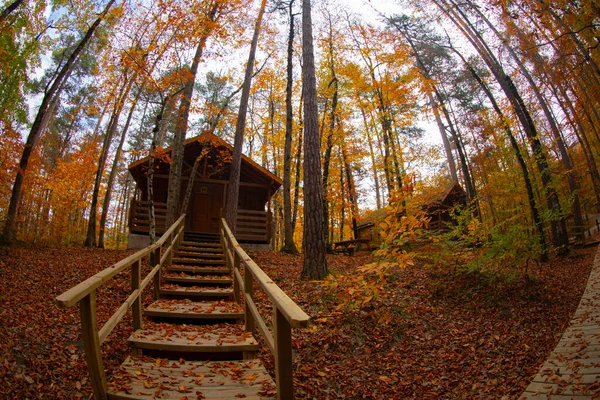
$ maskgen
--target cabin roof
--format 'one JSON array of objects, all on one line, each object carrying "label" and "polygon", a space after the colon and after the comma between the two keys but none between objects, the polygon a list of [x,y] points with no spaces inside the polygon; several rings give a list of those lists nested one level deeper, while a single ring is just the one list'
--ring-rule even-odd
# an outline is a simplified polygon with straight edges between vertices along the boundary
[{"label": "cabin roof", "polygon": [[[447,200],[454,204],[458,202],[466,204],[466,193],[458,181],[453,181],[441,189],[431,190],[425,193],[419,206],[422,209],[429,211],[434,210],[443,205],[444,205]],[[358,229],[364,229],[375,225],[377,222],[382,221],[386,218],[389,212],[389,207],[383,207],[381,208],[370,212],[362,218],[358,224]],[[454,197],[453,201],[450,197]]]},{"label": "cabin roof", "polygon": [[453,180],[440,191],[438,190],[434,190],[426,194],[422,206],[426,208],[431,207],[437,205],[444,204],[448,198],[452,195],[456,198],[452,202],[454,205],[457,201],[466,204],[466,193],[462,187],[457,180]]},{"label": "cabin roof", "polygon": [[389,212],[388,207],[384,207],[377,209],[367,213],[359,222],[357,226],[359,230],[368,228],[375,225],[375,224],[384,220],[387,216]]},{"label": "cabin roof", "polygon": [[[204,133],[200,135],[186,140],[184,144],[184,161],[193,161],[200,153],[202,146],[197,145],[211,142],[214,148],[225,148],[230,155],[233,151],[233,146],[221,138],[213,134],[208,133]],[[258,180],[264,182],[269,182],[275,191],[282,183],[282,179],[272,173],[255,162],[248,156],[242,154],[242,171],[247,180]],[[129,164],[128,169],[138,183],[144,174],[144,167],[148,164],[150,157],[148,156]],[[170,156],[172,149],[173,148],[169,147],[164,150],[164,154]]]}]

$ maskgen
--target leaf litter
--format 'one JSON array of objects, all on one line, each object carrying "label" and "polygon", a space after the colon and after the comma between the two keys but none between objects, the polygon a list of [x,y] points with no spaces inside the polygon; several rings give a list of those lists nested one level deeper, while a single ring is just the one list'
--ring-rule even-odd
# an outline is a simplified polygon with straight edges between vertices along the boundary
[{"label": "leaf litter", "polygon": [[[342,280],[315,282],[299,280],[303,257],[273,252],[252,253],[252,257],[279,286],[311,316],[312,323],[308,329],[294,331],[294,380],[297,399],[337,399],[456,398],[517,399],[558,341],[581,297],[593,261],[595,247],[576,251],[530,271],[530,278],[493,279],[481,273],[458,271],[418,259],[415,265],[392,272],[366,297]],[[54,297],[132,252],[74,248],[44,248],[15,246],[0,249],[0,398],[24,399],[91,398],[92,391],[84,358],[78,307],[60,311],[53,303]],[[102,346],[104,364],[108,375],[114,374],[130,352],[126,340],[131,334],[131,321],[128,315]],[[98,317],[100,327],[125,299],[129,290],[129,273],[117,276],[98,292]],[[373,261],[365,252],[352,256],[328,256],[330,270],[336,277],[357,276],[360,267]],[[270,324],[272,309],[266,295],[257,289],[256,300],[264,319]],[[264,344],[259,356],[273,376],[275,362]],[[145,291],[143,305],[152,303],[150,291]],[[267,388],[264,394],[274,394],[274,388]]]}]

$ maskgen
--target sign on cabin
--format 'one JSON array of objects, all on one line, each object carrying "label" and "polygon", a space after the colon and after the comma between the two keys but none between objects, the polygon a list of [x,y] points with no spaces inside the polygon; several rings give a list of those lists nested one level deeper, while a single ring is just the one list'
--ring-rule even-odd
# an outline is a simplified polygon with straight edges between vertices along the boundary
[{"label": "sign on cabin", "polygon": [[[186,140],[185,145],[179,208],[182,209],[188,185],[192,184],[192,190],[186,210],[185,232],[217,233],[220,219],[226,200],[233,146],[216,136],[208,133]],[[246,156],[242,156],[238,207],[237,236],[239,243],[268,244],[271,240],[272,217],[269,206],[269,200],[283,183],[281,179]],[[129,227],[129,248],[141,248],[148,245],[149,220],[148,201],[148,170],[149,156],[131,164],[128,168],[137,185],[136,195],[131,201]],[[153,187],[157,234],[165,233],[165,227],[171,148],[167,148],[155,157]],[[191,176],[193,166],[198,158],[198,165],[195,176]]]}]

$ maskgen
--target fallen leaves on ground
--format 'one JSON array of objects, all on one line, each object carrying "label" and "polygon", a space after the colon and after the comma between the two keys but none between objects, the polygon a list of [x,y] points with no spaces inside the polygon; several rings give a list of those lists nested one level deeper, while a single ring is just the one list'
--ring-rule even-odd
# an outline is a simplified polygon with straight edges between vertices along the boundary
[{"label": "fallen leaves on ground", "polygon": [[[84,356],[78,305],[62,311],[52,303],[56,296],[122,259],[133,252],[75,248],[43,248],[15,246],[11,248],[0,248],[0,398],[9,399],[67,399],[90,398],[92,391]],[[130,283],[130,271],[125,274],[120,274],[98,292],[98,318],[101,326],[126,298]],[[129,351],[126,342],[118,337],[127,337],[131,331],[131,317],[127,316],[102,346],[104,363],[109,371],[117,367],[125,358]]]},{"label": "fallen leaves on ground", "polygon": [[[296,398],[327,399],[385,399],[408,398],[427,399],[454,398],[517,399],[559,340],[582,295],[596,250],[594,247],[577,251],[530,270],[529,280],[522,273],[512,276],[465,272],[435,264],[427,257],[417,257],[416,265],[392,272],[377,295],[370,299],[348,300],[348,294],[340,295],[340,291],[351,289],[322,282],[299,281],[303,257],[271,252],[252,253],[252,257],[279,286],[311,316],[312,324],[308,329],[294,331]],[[360,253],[353,257],[343,256],[328,256],[330,271],[334,276],[356,275],[359,267],[371,261],[368,255]],[[266,300],[258,291],[257,299],[267,320],[272,312]],[[435,249],[425,248],[422,254],[431,254]],[[263,349],[265,360],[268,356],[268,350]]]},{"label": "fallen leaves on ground", "polygon": [[[581,297],[596,249],[589,247],[530,270],[531,280],[518,275],[510,279],[493,280],[485,274],[458,272],[454,266],[430,265],[426,257],[417,259],[416,265],[391,273],[376,296],[348,303],[340,291],[348,288],[301,280],[302,257],[272,252],[252,253],[254,259],[276,283],[312,317],[309,329],[294,331],[294,378],[297,399],[480,398],[517,398],[558,341]],[[78,306],[59,311],[52,301],[56,296],[123,258],[132,252],[74,248],[17,247],[0,249],[0,398],[23,399],[90,398],[92,393],[82,349],[81,330]],[[114,373],[129,354],[126,340],[131,334],[131,320],[128,314],[101,348],[108,376]],[[101,326],[128,296],[129,272],[116,277],[98,292],[98,318]],[[330,271],[339,276],[356,274],[359,267],[371,261],[370,256],[360,253],[354,256],[329,256]],[[255,299],[269,324],[272,310],[265,294],[257,290]],[[263,349],[260,355],[273,375],[273,359],[268,350]],[[151,303],[151,290],[146,290],[144,304]],[[274,394],[274,388],[266,388],[265,394]]]}]

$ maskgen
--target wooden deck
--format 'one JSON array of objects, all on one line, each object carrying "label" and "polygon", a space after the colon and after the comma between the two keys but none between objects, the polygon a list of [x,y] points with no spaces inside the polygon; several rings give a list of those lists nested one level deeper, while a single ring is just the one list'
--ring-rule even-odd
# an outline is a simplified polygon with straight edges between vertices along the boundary
[{"label": "wooden deck", "polygon": [[[183,217],[154,245],[146,248],[99,273],[59,296],[55,301],[62,309],[80,303],[85,352],[96,399],[236,399],[289,399],[293,398],[291,329],[307,326],[308,316],[275,285],[241,248],[222,219],[219,242],[183,241]],[[132,269],[132,293],[128,299],[102,328],[98,330],[95,312],[96,289],[127,267]],[[129,310],[133,313],[133,332],[128,340],[133,352],[112,376],[105,376],[100,345]],[[272,328],[267,328],[253,301],[254,287],[263,289],[272,302],[274,322]],[[274,380],[255,355],[259,348],[257,337],[260,333],[274,355],[276,376]],[[140,299],[141,292],[154,281],[155,301],[142,312]],[[151,265],[156,265],[145,279],[141,279],[141,259],[149,254]]]},{"label": "wooden deck", "polygon": [[600,246],[599,248],[588,281],[587,286],[579,305],[560,341],[525,391],[520,399],[550,399],[563,400],[572,399],[600,399]]}]

